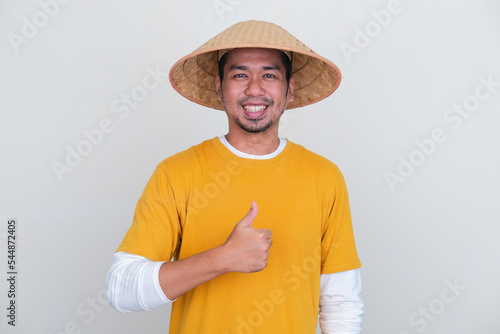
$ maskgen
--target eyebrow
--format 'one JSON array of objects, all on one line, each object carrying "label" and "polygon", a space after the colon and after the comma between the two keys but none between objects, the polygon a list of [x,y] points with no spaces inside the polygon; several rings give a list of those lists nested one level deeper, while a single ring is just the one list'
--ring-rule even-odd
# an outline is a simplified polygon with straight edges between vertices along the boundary
[{"label": "eyebrow", "polygon": [[278,67],[280,66],[274,65],[270,66],[264,66],[263,69],[267,71],[270,70],[275,70],[280,71],[282,70]]},{"label": "eyebrow", "polygon": [[229,71],[236,70],[240,70],[244,71],[248,70],[248,67],[247,66],[239,65],[232,65],[229,69]]},{"label": "eyebrow", "polygon": [[[249,68],[247,66],[241,65],[232,65],[229,69],[229,71],[238,70],[244,71],[248,71]],[[263,66],[262,69],[266,71],[274,70],[279,71],[281,71],[278,65],[271,65],[269,66]]]}]

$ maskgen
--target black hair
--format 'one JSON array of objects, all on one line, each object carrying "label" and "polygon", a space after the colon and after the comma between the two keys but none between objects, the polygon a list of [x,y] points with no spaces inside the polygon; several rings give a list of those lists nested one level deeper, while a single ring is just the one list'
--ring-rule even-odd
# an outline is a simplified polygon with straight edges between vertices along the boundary
[{"label": "black hair", "polygon": [[[291,78],[292,72],[292,61],[288,56],[286,53],[282,52],[281,53],[282,62],[285,68],[286,79],[287,81],[287,85],[288,87]],[[218,70],[219,74],[220,82],[222,82],[224,74],[224,67],[227,62],[227,56],[229,52],[226,52],[220,59],[218,62]],[[291,55],[292,57],[292,52]]]}]

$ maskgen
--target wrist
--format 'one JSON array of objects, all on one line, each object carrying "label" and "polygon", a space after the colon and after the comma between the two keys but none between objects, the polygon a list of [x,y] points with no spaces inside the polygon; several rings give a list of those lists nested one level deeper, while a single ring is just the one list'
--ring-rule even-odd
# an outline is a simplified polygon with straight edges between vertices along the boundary
[{"label": "wrist", "polygon": [[232,271],[231,268],[229,258],[230,251],[229,253],[228,249],[227,244],[225,243],[221,245],[212,249],[211,251],[213,252],[212,257],[212,261],[215,269],[218,273],[220,275],[224,274],[228,272]]}]

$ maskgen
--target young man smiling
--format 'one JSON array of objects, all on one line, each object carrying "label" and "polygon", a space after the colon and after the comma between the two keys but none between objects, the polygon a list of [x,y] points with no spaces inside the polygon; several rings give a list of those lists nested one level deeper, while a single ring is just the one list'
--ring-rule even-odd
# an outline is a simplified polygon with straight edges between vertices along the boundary
[{"label": "young man smiling", "polygon": [[229,130],[226,138],[231,145],[241,151],[251,154],[262,155],[271,153],[277,149],[279,144],[278,130],[279,120],[289,102],[293,100],[294,80],[287,77],[286,69],[282,57],[283,52],[272,49],[257,48],[251,49],[245,47],[227,52],[224,57],[223,81],[219,74],[215,80],[217,98],[222,102],[229,120]]},{"label": "young man smiling", "polygon": [[[340,73],[334,64],[316,54],[280,27],[266,22],[248,21],[232,26],[174,65],[169,73],[173,87],[191,101],[227,112],[229,128],[227,135],[211,139],[166,159],[159,164],[138,202],[133,222],[115,256],[107,278],[109,303],[118,311],[127,312],[153,309],[173,301],[169,333],[315,333],[318,314],[322,333],[360,333],[364,306],[361,297],[360,265],[355,246],[346,187],[341,173],[333,163],[278,135],[279,120],[285,110],[313,103],[330,95],[340,84]],[[199,197],[204,191],[210,199],[200,204]],[[219,185],[215,192],[214,179]]]}]

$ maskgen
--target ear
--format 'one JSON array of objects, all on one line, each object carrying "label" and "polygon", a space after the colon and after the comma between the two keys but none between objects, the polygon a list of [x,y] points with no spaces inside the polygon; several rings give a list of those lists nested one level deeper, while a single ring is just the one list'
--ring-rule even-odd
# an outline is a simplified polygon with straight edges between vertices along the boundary
[{"label": "ear", "polygon": [[217,99],[222,102],[222,94],[221,81],[219,75],[217,75],[215,79],[215,86],[217,95]]},{"label": "ear", "polygon": [[289,103],[294,100],[294,90],[295,88],[294,79],[295,78],[291,77],[289,82],[288,93],[287,99],[287,103]]}]

